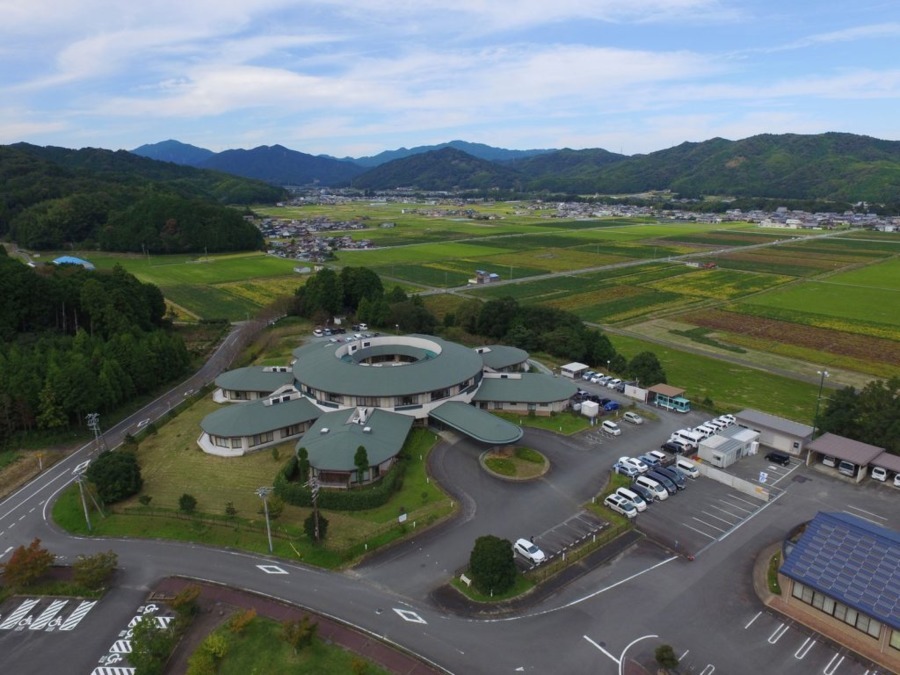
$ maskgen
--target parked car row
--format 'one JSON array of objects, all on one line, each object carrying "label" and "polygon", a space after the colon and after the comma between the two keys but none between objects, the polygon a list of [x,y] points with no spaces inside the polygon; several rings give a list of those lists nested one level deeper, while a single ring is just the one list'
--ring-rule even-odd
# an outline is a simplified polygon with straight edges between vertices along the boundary
[{"label": "parked car row", "polygon": [[605,375],[599,372],[589,370],[582,374],[582,380],[586,381],[615,390],[619,392],[624,392],[626,385],[635,383],[624,381],[611,375]]},{"label": "parked car row", "polygon": [[710,420],[695,427],[688,427],[677,430],[671,434],[666,444],[662,445],[664,450],[678,454],[683,454],[696,451],[702,441],[717,433],[721,430],[736,423],[733,415],[727,414]]},{"label": "parked car row", "polygon": [[652,451],[638,458],[630,457],[621,457],[613,466],[613,471],[633,478],[633,484],[628,487],[621,487],[605,498],[604,505],[616,512],[629,518],[633,518],[655,501],[662,501],[687,487],[687,477],[695,478],[700,474],[694,464],[683,458],[679,459],[672,465],[664,466],[663,461],[667,457],[658,451]]}]

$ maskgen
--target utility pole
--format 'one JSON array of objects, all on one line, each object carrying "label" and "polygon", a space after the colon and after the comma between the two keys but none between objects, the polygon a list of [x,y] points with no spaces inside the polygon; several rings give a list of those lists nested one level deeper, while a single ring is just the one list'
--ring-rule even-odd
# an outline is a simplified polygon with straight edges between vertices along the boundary
[{"label": "utility pole", "polygon": [[270,553],[273,553],[273,548],[267,501],[268,496],[273,489],[270,487],[261,487],[257,489],[256,494],[263,500],[268,540],[268,545]]},{"label": "utility pole", "polygon": [[86,418],[88,427],[94,434],[97,452],[99,452],[105,444],[103,440],[99,420],[99,413],[87,413]]},{"label": "utility pole", "polygon": [[307,483],[311,491],[312,502],[313,506],[314,526],[314,537],[317,544],[320,543],[319,516],[317,502],[320,486],[316,477],[312,476]]},{"label": "utility pole", "polygon": [[75,480],[78,485],[84,513],[89,533],[92,531],[92,527],[86,502],[84,492],[84,482],[85,478],[83,473],[79,473],[76,477]]}]

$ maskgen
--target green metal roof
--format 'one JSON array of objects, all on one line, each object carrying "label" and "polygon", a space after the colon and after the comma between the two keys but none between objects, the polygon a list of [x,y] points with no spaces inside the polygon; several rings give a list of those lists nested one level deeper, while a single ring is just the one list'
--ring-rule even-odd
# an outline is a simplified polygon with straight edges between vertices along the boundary
[{"label": "green metal roof", "polygon": [[[335,352],[351,343],[312,343],[294,350],[296,361],[293,366],[294,376],[298,382],[316,389],[342,395],[371,396],[400,396],[440,390],[463,382],[481,373],[483,368],[481,356],[469,348],[433,336],[421,335],[385,336],[354,341],[363,345],[368,343],[371,347],[362,347],[353,354],[339,358]],[[420,360],[400,365],[361,365],[357,362],[367,354],[382,355],[392,352],[405,355],[416,354]],[[404,344],[402,340],[409,340],[410,344]]]},{"label": "green metal roof", "polygon": [[370,466],[378,465],[399,453],[414,421],[413,417],[378,409],[373,410],[363,425],[352,421],[356,413],[355,409],[323,413],[297,443],[297,449],[303,446],[307,449],[311,466],[319,470],[350,471],[355,470],[354,457],[359,446],[365,446]]},{"label": "green metal roof", "polygon": [[207,434],[225,437],[233,437],[250,436],[314,420],[322,414],[321,410],[303,396],[293,400],[266,405],[266,398],[248,402],[225,404],[219,409],[206,416],[201,422],[201,427]]},{"label": "green metal roof", "polygon": [[293,372],[265,372],[262,366],[240,368],[221,373],[215,380],[216,386],[226,390],[239,391],[249,391],[270,393],[286,384],[292,384],[294,380]]},{"label": "green metal roof", "polygon": [[449,401],[438,406],[430,412],[430,416],[446,425],[479,441],[494,445],[510,444],[519,440],[523,435],[523,431],[519,426],[497,417],[490,413],[459,401]]},{"label": "green metal roof", "polygon": [[479,348],[480,352],[484,365],[493,370],[502,370],[525,362],[528,358],[528,352],[515,347],[503,345],[491,345]]},{"label": "green metal roof", "polygon": [[496,401],[516,403],[551,403],[568,399],[579,389],[572,380],[538,373],[522,373],[520,377],[499,378],[493,377],[485,377],[473,398],[476,402],[489,402]]}]

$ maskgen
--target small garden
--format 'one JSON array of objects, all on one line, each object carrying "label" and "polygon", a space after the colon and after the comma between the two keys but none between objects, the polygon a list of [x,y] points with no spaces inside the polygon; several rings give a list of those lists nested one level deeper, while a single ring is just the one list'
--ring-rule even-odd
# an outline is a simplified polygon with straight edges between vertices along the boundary
[{"label": "small garden", "polygon": [[486,452],[483,456],[482,463],[486,470],[501,477],[518,480],[528,480],[542,476],[549,468],[549,460],[538,451],[524,446],[509,446]]}]

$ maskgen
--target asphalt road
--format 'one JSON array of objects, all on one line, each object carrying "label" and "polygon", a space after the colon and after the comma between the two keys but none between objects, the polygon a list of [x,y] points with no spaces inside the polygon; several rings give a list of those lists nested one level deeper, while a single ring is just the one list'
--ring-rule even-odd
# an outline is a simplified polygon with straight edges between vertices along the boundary
[{"label": "asphalt road", "polygon": [[[660,421],[625,428],[621,437],[590,441],[591,432],[568,438],[529,429],[524,441],[548,454],[554,467],[539,481],[517,485],[493,478],[478,470],[478,448],[466,441],[446,442],[436,449],[433,460],[434,475],[449,487],[462,507],[458,519],[376,555],[352,571],[337,574],[267,557],[173,542],[81,539],[59,532],[45,516],[53,495],[72,481],[74,468],[90,455],[87,445],[0,503],[0,558],[37,535],[49,549],[70,560],[79,554],[112,549],[118,553],[121,568],[117,586],[71,632],[0,629],[0,659],[4,672],[91,673],[158,578],[176,574],[211,580],[274,596],[342,620],[412,651],[453,673],[620,673],[620,660],[640,654],[648,655],[661,642],[670,643],[699,674],[816,673],[841,655],[819,640],[798,659],[808,635],[761,612],[762,607],[751,590],[750,568],[757,552],[821,509],[855,508],[895,530],[900,526],[896,491],[858,488],[800,466],[780,483],[784,493],[715,539],[690,562],[645,539],[612,563],[591,570],[523,612],[487,618],[454,615],[433,605],[430,594],[465,563],[475,538],[487,532],[509,538],[534,535],[537,541],[579,512],[583,503],[600,488],[602,475],[621,454],[636,455],[660,444],[672,429],[699,421],[703,416],[659,412]],[[203,371],[108,432],[110,446],[136,422],[161,415],[189,389],[211,380],[237,354],[245,333],[230,337]],[[669,508],[687,520],[691,501],[683,494],[650,508]],[[864,675],[866,668],[846,655],[829,675]],[[17,608],[18,599],[3,606],[0,624]]]}]

